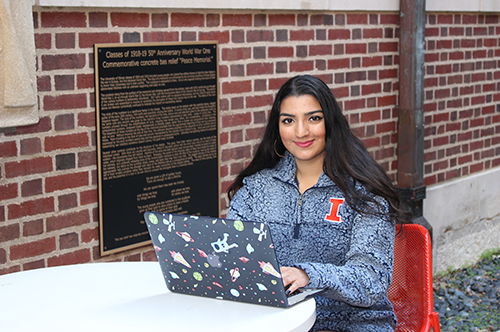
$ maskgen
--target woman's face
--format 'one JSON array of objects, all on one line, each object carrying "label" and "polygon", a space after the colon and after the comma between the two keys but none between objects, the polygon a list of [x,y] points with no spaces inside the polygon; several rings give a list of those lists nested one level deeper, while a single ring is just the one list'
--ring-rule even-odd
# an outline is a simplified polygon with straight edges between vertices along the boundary
[{"label": "woman's face", "polygon": [[290,96],[284,99],[281,103],[280,111],[279,128],[280,136],[283,143],[287,150],[294,156],[297,161],[323,161],[325,156],[325,135],[326,131],[325,127],[324,116],[322,109],[316,98],[310,95],[304,95],[300,96]]}]

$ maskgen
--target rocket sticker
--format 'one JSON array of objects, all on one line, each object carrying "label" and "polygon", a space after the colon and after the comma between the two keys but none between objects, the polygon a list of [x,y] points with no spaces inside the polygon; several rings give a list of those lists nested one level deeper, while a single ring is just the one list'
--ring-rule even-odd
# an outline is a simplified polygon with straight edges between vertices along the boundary
[{"label": "rocket sticker", "polygon": [[186,261],[181,253],[173,251],[170,251],[171,256],[173,257],[175,262],[179,263],[189,268],[191,268],[190,264]]},{"label": "rocket sticker", "polygon": [[272,265],[268,262],[258,261],[260,262],[258,262],[264,273],[269,274],[278,278],[281,278],[280,272],[279,274]]}]

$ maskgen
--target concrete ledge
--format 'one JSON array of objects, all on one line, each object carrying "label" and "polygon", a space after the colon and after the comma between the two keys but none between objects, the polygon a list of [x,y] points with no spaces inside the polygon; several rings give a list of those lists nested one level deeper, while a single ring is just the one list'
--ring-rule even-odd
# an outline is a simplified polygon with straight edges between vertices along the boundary
[{"label": "concrete ledge", "polygon": [[433,228],[433,272],[443,271],[450,267],[457,268],[477,261],[481,253],[488,249],[500,247],[500,192],[500,168],[491,170],[432,187],[427,188],[427,197],[424,202],[424,216]]},{"label": "concrete ledge", "polygon": [[[340,11],[399,11],[399,0],[381,0],[377,1],[367,0],[355,0],[345,1],[335,0],[331,1],[325,0],[276,0],[272,1],[266,0],[221,0],[217,1],[207,0],[116,0],[32,0],[34,5],[39,6],[80,7],[108,7],[131,8],[154,8],[189,9],[224,9],[279,10],[317,10]],[[500,11],[500,3],[496,0],[426,0],[426,11],[431,12],[495,12]]]}]

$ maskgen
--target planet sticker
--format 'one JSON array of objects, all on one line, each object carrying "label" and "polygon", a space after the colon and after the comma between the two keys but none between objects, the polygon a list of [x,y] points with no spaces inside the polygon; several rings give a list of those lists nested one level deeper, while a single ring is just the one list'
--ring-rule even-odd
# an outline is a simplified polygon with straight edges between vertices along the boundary
[{"label": "planet sticker", "polygon": [[197,281],[201,281],[203,279],[202,275],[198,272],[194,272],[193,275],[193,276]]},{"label": "planet sticker", "polygon": [[230,292],[234,297],[239,297],[240,295],[239,291],[238,291],[235,289],[231,289]]},{"label": "planet sticker", "polygon": [[150,222],[153,224],[156,224],[154,225],[158,224],[158,219],[156,215],[151,213],[150,215],[149,213],[149,218],[148,216]]},{"label": "planet sticker", "polygon": [[243,231],[244,230],[244,226],[242,222],[243,221],[237,220],[236,221],[235,219],[234,224],[235,229],[239,231]]}]

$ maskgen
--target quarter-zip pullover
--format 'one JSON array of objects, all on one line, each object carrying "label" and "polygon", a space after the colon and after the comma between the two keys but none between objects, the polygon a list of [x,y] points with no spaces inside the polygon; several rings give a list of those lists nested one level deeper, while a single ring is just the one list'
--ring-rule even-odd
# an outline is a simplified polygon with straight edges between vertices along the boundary
[{"label": "quarter-zip pullover", "polygon": [[[327,291],[315,297],[317,308],[316,323],[311,331],[324,330],[363,332],[367,331],[394,331],[396,320],[391,304],[386,295],[391,282],[392,274],[395,225],[376,216],[359,214],[349,207],[342,192],[328,176],[323,173],[316,184],[301,194],[299,190],[296,175],[296,164],[293,156],[289,155],[281,160],[274,169],[265,169],[244,179],[244,185],[236,194],[231,202],[227,218],[264,222],[269,225],[278,260],[281,266],[293,266],[303,269],[309,276],[308,288],[327,288]],[[377,198],[387,209],[387,203],[379,197]],[[365,190],[362,186],[358,185],[357,190]]]}]

